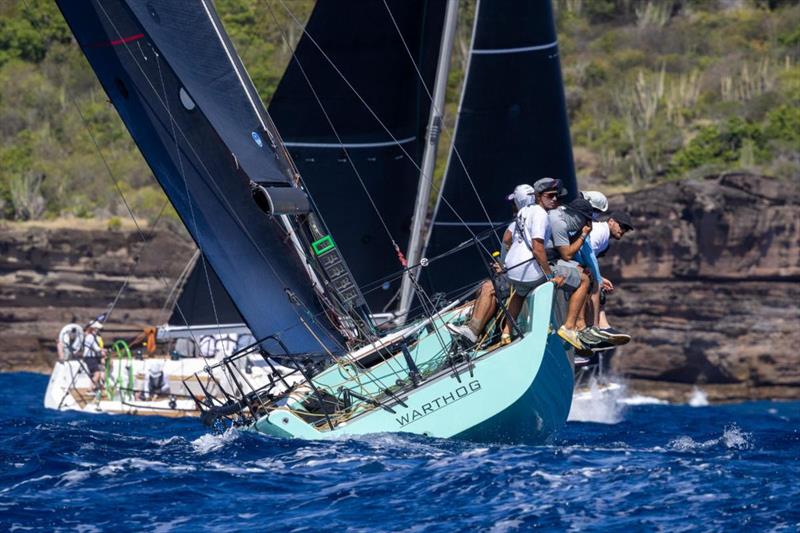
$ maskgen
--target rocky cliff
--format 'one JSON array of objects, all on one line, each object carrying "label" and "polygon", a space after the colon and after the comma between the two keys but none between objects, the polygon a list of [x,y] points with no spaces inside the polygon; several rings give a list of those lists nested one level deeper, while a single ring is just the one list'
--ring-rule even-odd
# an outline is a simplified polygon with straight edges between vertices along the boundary
[{"label": "rocky cliff", "polygon": [[62,326],[70,322],[85,324],[92,318],[107,310],[119,292],[119,298],[109,318],[109,327],[148,325],[164,319],[162,309],[172,284],[192,255],[195,246],[182,235],[163,230],[141,234],[135,230],[109,231],[105,229],[64,228],[51,225],[34,226],[13,224],[0,227],[0,352],[0,370],[28,370],[49,372],[56,357],[55,340]]},{"label": "rocky cliff", "polygon": [[698,383],[713,401],[746,398],[800,398],[800,307],[800,183],[739,174],[696,181],[675,182],[610,199],[611,209],[625,209],[634,217],[636,229],[614,244],[603,262],[604,270],[619,287],[607,305],[611,323],[633,334],[634,342],[617,351],[612,368],[631,379],[634,387],[666,398],[682,400]]},{"label": "rocky cliff", "polygon": [[[608,311],[612,324],[633,334],[635,341],[619,350],[611,362],[615,371],[627,376],[635,389],[681,402],[698,383],[713,401],[747,398],[800,398],[800,357],[795,353],[800,345],[800,191],[797,183],[745,175],[730,175],[701,181],[681,181],[611,198],[611,209],[627,209],[635,219],[636,229],[614,244],[602,263],[606,275],[616,283],[617,291],[609,298]],[[135,231],[107,231],[103,229],[59,229],[8,225],[0,228],[0,309],[0,370],[22,369],[48,371],[55,356],[55,338],[61,326],[70,321],[84,322],[105,310],[131,275],[110,318],[112,325],[152,324],[165,319],[162,309],[170,286],[193,253],[193,245],[183,236],[167,231],[149,232],[143,238]]]}]

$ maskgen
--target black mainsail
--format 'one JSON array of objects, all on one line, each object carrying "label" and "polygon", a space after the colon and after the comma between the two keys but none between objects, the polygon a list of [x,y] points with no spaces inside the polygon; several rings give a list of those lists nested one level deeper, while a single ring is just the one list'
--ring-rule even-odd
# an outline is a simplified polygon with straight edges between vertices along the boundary
[{"label": "black mainsail", "polygon": [[[479,1],[476,10],[473,35],[466,78],[456,126],[454,145],[449,158],[441,194],[435,210],[425,256],[432,258],[511,218],[511,209],[506,197],[518,183],[532,183],[541,177],[551,176],[561,178],[574,196],[577,189],[552,6],[550,0],[510,1]],[[474,246],[469,246],[422,269],[422,280],[431,290],[447,292],[463,288],[487,276],[488,255]],[[489,251],[497,250],[500,237],[505,228],[501,227],[495,235],[483,242]]]},{"label": "black mainsail", "polygon": [[[344,2],[333,0],[320,0],[316,5],[290,63],[271,102],[269,110],[285,141],[309,191],[349,265],[358,284],[368,289],[364,295],[373,311],[380,311],[398,291],[400,278],[375,285],[370,284],[402,269],[392,242],[405,254],[431,102],[419,75],[429,87],[433,86],[446,0],[403,0]],[[407,43],[416,66],[411,61],[402,40]]]},{"label": "black mainsail", "polygon": [[304,194],[294,186],[290,163],[281,151],[280,141],[210,1],[58,0],[58,5],[105,90],[181,218],[216,273],[252,332],[260,339],[276,334],[291,353],[319,353],[323,347],[338,350],[338,334],[326,323],[306,274],[305,264],[297,257],[284,217],[267,217],[254,202],[250,189],[253,182],[274,190],[286,212],[303,211]]}]

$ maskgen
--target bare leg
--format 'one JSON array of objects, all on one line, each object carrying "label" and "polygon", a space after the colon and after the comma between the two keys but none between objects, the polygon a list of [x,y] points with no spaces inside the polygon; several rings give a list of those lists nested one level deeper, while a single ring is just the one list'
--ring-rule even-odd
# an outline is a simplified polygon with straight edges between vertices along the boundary
[{"label": "bare leg", "polygon": [[591,319],[591,325],[598,325],[600,322],[600,290],[598,286],[596,291],[592,292],[590,295]]},{"label": "bare leg", "polygon": [[[520,296],[515,292],[513,296],[512,296],[508,306],[508,313],[511,319],[516,320],[521,310],[523,304],[526,298]],[[502,334],[505,335],[511,335],[511,324],[510,320],[506,320],[505,325],[504,323]]]},{"label": "bare leg", "polygon": [[604,309],[601,309],[599,315],[598,327],[602,328],[600,329],[605,329],[610,327],[610,324],[608,323],[606,314]]},{"label": "bare leg", "polygon": [[471,317],[468,326],[473,333],[480,335],[489,320],[495,313],[497,306],[494,287],[491,281],[487,280],[481,286],[478,291],[476,300],[474,304]]},{"label": "bare leg", "polygon": [[571,330],[575,330],[579,314],[583,311],[588,293],[589,287],[589,276],[582,272],[581,277],[581,282],[579,286],[569,298],[567,315],[564,323],[564,327]]}]

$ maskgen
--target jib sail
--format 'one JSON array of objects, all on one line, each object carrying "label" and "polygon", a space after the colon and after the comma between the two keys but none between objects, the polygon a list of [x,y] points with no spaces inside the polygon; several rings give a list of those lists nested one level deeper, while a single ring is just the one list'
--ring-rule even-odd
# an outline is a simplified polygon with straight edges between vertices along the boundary
[{"label": "jib sail", "polygon": [[355,2],[322,0],[317,3],[291,61],[270,104],[269,110],[317,206],[347,261],[358,284],[367,289],[364,295],[373,311],[380,311],[396,293],[400,283],[399,279],[371,285],[376,281],[400,270],[401,266],[393,247],[393,239],[402,252],[406,251],[431,101],[420,79],[419,71],[428,87],[432,87],[441,37],[445,0],[402,0]]}]

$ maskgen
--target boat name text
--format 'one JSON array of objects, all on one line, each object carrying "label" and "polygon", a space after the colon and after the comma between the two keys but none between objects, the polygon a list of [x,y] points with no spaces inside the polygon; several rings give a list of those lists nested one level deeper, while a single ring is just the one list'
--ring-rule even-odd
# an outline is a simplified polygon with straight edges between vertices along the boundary
[{"label": "boat name text", "polygon": [[481,386],[479,380],[474,380],[457,388],[448,394],[440,396],[427,403],[423,404],[417,409],[412,410],[395,419],[401,427],[417,421],[438,410],[454,403],[480,390]]}]

